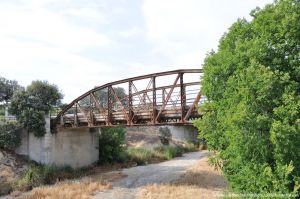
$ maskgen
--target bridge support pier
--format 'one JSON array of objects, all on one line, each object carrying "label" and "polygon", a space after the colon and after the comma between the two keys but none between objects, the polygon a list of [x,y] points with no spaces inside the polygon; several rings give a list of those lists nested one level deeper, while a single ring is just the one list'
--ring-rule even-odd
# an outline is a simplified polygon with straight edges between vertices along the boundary
[{"label": "bridge support pier", "polygon": [[51,164],[63,166],[64,165],[68,165],[74,168],[77,168],[87,166],[97,161],[98,161],[99,152],[98,148],[99,138],[98,129],[90,129],[86,128],[74,129],[66,129],[62,128],[55,134],[50,134],[50,118],[46,118],[46,129],[47,131],[44,137],[40,138],[35,137],[34,134],[23,130],[22,135],[22,144],[16,151],[18,154],[27,155],[30,159],[40,163],[45,164],[51,165]]}]

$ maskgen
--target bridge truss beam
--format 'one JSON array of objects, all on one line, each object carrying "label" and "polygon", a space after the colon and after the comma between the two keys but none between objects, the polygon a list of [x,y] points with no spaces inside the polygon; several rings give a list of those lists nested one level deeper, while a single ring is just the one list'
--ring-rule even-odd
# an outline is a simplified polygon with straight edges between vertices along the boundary
[{"label": "bridge truss beam", "polygon": [[[200,87],[200,80],[202,73],[202,69],[185,69],[151,74],[126,79],[109,83],[95,88],[85,93],[74,100],[56,116],[52,123],[64,128],[93,127],[99,127],[123,125],[131,126],[142,125],[184,124],[190,124],[192,119],[202,116],[197,110],[197,106],[199,106],[201,97]],[[125,91],[125,96],[118,96],[115,87],[122,87]],[[185,77],[190,75],[196,75],[196,78]],[[100,93],[108,94],[104,99]],[[173,78],[173,83],[171,84]]]}]

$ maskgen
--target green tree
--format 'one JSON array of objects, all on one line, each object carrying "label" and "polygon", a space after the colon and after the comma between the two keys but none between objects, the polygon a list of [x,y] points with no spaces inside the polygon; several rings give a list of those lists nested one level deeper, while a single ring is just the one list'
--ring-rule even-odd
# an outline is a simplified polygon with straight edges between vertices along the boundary
[{"label": "green tree", "polygon": [[256,193],[290,193],[299,191],[300,167],[300,73],[300,4],[298,0],[279,0],[267,6],[263,9],[256,9],[251,12],[252,22],[241,18],[231,26],[228,33],[224,34],[220,41],[218,51],[209,53],[206,58],[203,66],[204,76],[202,83],[202,92],[209,99],[204,108],[211,110],[195,123],[200,132],[200,136],[206,138],[209,149],[220,151],[220,157],[223,161],[223,170],[231,185],[236,191]]},{"label": "green tree", "polygon": [[18,83],[17,81],[13,80],[9,80],[2,77],[0,77],[0,103],[3,102],[8,103],[12,97],[14,92],[22,88]]},{"label": "green tree", "polygon": [[46,81],[34,81],[24,90],[20,90],[14,93],[11,102],[11,108],[12,113],[16,115],[17,119],[28,131],[33,132],[37,136],[43,136],[45,133],[45,122],[44,118],[49,112],[53,106],[58,106],[60,103],[61,98],[62,100],[62,95],[59,91],[57,85],[50,84]]}]

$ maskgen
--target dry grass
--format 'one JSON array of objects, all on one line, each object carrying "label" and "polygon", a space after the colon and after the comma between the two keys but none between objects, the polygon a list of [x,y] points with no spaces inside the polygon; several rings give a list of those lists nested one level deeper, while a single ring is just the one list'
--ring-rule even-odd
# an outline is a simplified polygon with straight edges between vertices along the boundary
[{"label": "dry grass", "polygon": [[18,199],[70,199],[88,199],[92,196],[97,192],[105,190],[110,189],[112,188],[111,184],[107,183],[100,182],[86,181],[83,181],[79,182],[69,182],[59,183],[53,186],[43,187],[34,188],[32,191],[25,195],[21,196],[18,197]]},{"label": "dry grass", "polygon": [[226,182],[222,175],[217,171],[207,164],[208,157],[197,162],[197,164],[192,167],[176,181],[168,184],[159,185],[155,184],[144,187],[137,197],[140,199],[175,199],[205,198],[209,199],[214,198],[218,198],[222,197],[223,192],[227,186]]}]

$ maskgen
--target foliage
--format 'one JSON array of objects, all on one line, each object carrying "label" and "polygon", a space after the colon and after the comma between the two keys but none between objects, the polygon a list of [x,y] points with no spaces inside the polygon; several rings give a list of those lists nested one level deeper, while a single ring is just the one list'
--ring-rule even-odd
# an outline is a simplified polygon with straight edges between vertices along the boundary
[{"label": "foliage", "polygon": [[215,170],[222,170],[223,166],[223,161],[221,157],[220,158],[220,153],[216,151],[214,151],[214,152],[210,154],[208,162],[210,166],[211,165]]},{"label": "foliage", "polygon": [[2,105],[0,105],[0,116],[4,116],[5,114],[5,107]]},{"label": "foliage", "polygon": [[43,111],[47,113],[51,110],[51,107],[59,105],[63,96],[62,95],[59,91],[58,87],[54,84],[50,84],[46,81],[42,81],[36,80],[38,81],[34,81],[27,87],[26,91],[28,95],[28,101],[31,106],[36,109],[40,111]]},{"label": "foliage", "polygon": [[167,127],[160,127],[159,130],[160,137],[162,144],[167,145],[168,145],[171,139],[172,139],[172,135],[170,129]]},{"label": "foliage", "polygon": [[166,146],[164,148],[164,153],[165,157],[167,160],[171,160],[172,158],[182,156],[182,155],[184,151],[183,152],[183,148],[180,147]]},{"label": "foliage", "polygon": [[234,190],[242,192],[263,193],[275,192],[279,193],[296,192],[300,173],[300,81],[300,64],[299,60],[300,44],[300,4],[298,0],[280,0],[263,8],[252,11],[253,20],[249,22],[244,19],[240,19],[230,27],[228,32],[220,40],[218,52],[212,52],[206,57],[204,65],[204,77],[202,83],[202,92],[208,99],[204,108],[210,110],[203,117],[195,122],[200,132],[201,137],[206,138],[209,149],[219,151],[223,164],[223,170]]},{"label": "foliage", "polygon": [[125,133],[126,133],[125,129],[120,127],[115,127],[117,128],[102,128],[101,131],[99,138],[99,162],[102,163],[111,163],[111,162],[120,160],[121,156],[124,155],[123,153],[125,149]]},{"label": "foliage", "polygon": [[16,148],[20,145],[21,141],[20,134],[20,127],[18,124],[11,122],[0,122],[0,149],[12,150]]},{"label": "foliage", "polygon": [[27,88],[26,90],[20,90],[14,93],[11,102],[11,112],[16,115],[18,121],[30,132],[34,132],[35,136],[40,137],[45,134],[45,123],[44,116],[50,111],[53,106],[58,106],[63,95],[59,91],[56,85],[49,84],[47,81],[33,81]]},{"label": "foliage", "polygon": [[75,170],[68,166],[45,165],[32,164],[26,169],[26,170],[23,175],[19,180],[15,182],[14,187],[15,190],[30,190],[34,187],[36,187],[47,184],[53,184],[57,182],[58,181],[66,179],[70,179],[78,177],[82,174],[82,170]]},{"label": "foliage", "polygon": [[127,157],[126,161],[133,162],[134,162],[138,165],[143,165],[148,163],[152,163],[159,162],[165,160],[169,160],[175,157],[177,157],[181,156],[185,152],[189,152],[189,149],[179,146],[173,146],[167,145],[169,146],[165,146],[152,149],[146,148],[130,148],[126,149]]},{"label": "foliage", "polygon": [[12,97],[14,92],[17,90],[22,89],[22,88],[19,84],[18,86],[18,82],[14,80],[9,80],[2,77],[0,77],[0,102],[3,102],[8,103]]}]

